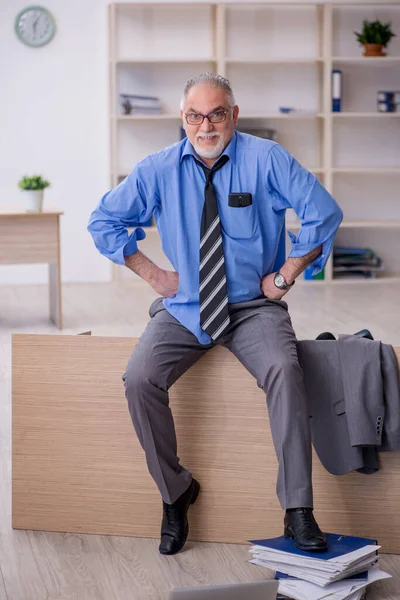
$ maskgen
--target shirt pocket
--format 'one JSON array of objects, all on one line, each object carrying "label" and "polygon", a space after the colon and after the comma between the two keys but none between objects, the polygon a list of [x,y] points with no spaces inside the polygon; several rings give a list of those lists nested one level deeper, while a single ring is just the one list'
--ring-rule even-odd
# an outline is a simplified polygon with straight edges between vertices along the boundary
[{"label": "shirt pocket", "polygon": [[256,213],[254,203],[249,206],[243,207],[235,207],[227,206],[227,217],[223,225],[226,233],[231,237],[237,239],[248,239],[254,236],[256,228]]}]

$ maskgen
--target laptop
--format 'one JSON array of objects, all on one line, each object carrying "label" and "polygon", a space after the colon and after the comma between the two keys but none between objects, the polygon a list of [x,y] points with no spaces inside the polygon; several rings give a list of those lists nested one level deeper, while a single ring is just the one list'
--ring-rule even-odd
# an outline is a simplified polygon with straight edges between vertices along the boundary
[{"label": "laptop", "polygon": [[213,586],[193,587],[174,589],[170,591],[168,600],[275,600],[279,583],[278,581],[257,581],[254,582]]}]

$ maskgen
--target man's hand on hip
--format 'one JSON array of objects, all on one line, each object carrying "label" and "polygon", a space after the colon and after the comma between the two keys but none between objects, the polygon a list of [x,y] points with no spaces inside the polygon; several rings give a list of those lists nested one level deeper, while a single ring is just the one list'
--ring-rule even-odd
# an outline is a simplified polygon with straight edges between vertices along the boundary
[{"label": "man's hand on hip", "polygon": [[158,269],[155,278],[149,282],[153,289],[163,297],[169,297],[173,296],[177,293],[179,284],[179,276],[177,272]]},{"label": "man's hand on hip", "polygon": [[125,257],[125,263],[127,267],[142,278],[149,283],[152,288],[163,297],[170,297],[176,294],[179,286],[179,277],[178,273],[161,269],[149,259],[138,249],[134,254]]},{"label": "man's hand on hip", "polygon": [[275,273],[271,273],[262,278],[261,283],[261,290],[266,297],[277,300],[279,300],[290,290],[281,290],[275,286],[274,279]]}]

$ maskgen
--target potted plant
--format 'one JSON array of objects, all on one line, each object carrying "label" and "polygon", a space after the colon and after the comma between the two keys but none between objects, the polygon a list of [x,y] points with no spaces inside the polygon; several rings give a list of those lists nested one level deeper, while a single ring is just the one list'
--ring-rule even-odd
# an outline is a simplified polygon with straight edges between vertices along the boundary
[{"label": "potted plant", "polygon": [[35,175],[31,177],[27,176],[22,177],[18,184],[19,188],[24,191],[25,204],[27,212],[41,212],[42,210],[44,189],[50,185],[50,182],[45,180],[40,176]]},{"label": "potted plant", "polygon": [[396,36],[391,29],[391,23],[389,22],[385,24],[380,22],[379,20],[371,21],[363,20],[363,28],[361,33],[354,31],[355,34],[359,43],[364,46],[364,56],[383,56],[387,55],[382,50],[382,48],[386,48],[387,44],[390,42],[391,38]]}]

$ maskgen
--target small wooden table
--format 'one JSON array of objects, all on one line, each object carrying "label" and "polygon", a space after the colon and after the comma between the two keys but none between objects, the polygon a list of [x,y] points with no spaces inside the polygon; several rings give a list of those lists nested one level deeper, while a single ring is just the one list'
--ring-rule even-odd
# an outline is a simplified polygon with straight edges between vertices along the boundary
[{"label": "small wooden table", "polygon": [[60,216],[64,213],[54,209],[47,209],[42,212],[26,212],[20,207],[0,206],[0,264],[20,264],[47,263],[49,267],[49,298],[50,318],[56,325],[58,329],[62,329],[61,269],[60,252]]}]

